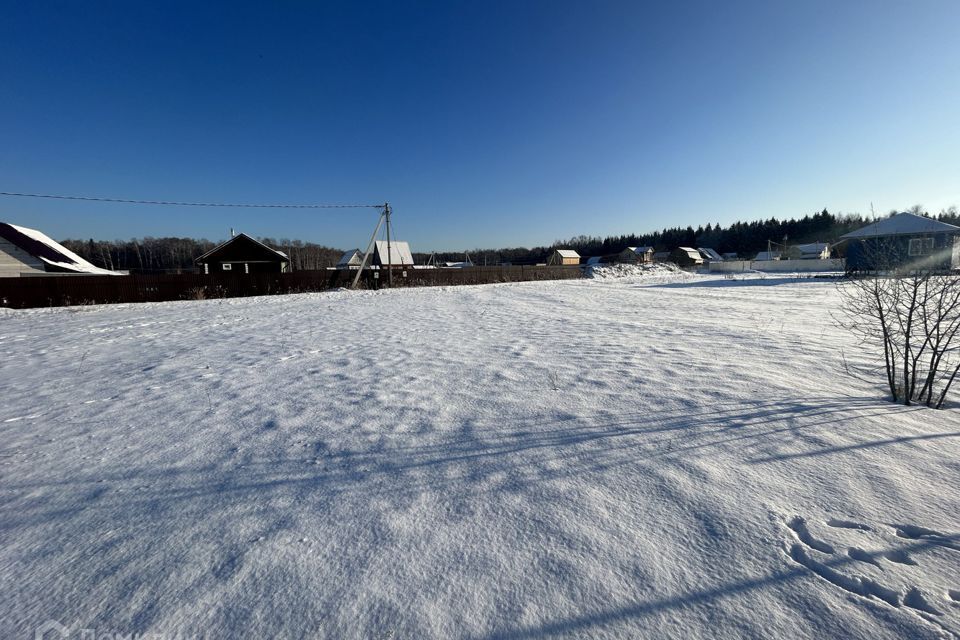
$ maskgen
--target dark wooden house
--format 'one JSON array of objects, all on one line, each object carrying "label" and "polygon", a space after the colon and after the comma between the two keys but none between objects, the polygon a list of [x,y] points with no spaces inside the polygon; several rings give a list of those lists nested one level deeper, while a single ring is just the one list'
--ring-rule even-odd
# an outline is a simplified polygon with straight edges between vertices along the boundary
[{"label": "dark wooden house", "polygon": [[840,237],[847,242],[846,253],[846,269],[851,272],[862,271],[882,271],[898,269],[943,271],[960,267],[960,228],[937,220],[909,213],[900,213],[881,220]]},{"label": "dark wooden house", "polygon": [[270,247],[243,233],[240,233],[195,260],[202,272],[207,274],[222,273],[281,273],[289,271],[290,262],[287,255]]},{"label": "dark wooden house", "polygon": [[687,247],[678,247],[671,252],[668,259],[681,267],[692,267],[704,264],[704,259],[696,249]]}]

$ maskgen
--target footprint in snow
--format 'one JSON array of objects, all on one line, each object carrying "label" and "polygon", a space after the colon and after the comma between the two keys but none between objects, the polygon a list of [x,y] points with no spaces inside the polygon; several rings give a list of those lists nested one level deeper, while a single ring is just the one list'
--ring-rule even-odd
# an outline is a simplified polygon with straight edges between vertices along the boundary
[{"label": "footprint in snow", "polygon": [[[943,550],[960,550],[960,535],[948,535],[932,529],[908,524],[892,524],[888,527],[876,527],[855,521],[831,518],[822,523],[835,531],[821,540],[817,531],[802,516],[795,516],[785,522],[793,540],[786,549],[790,559],[840,589],[858,596],[883,602],[892,607],[909,611],[951,633],[960,633],[960,591],[942,584],[960,573],[960,562],[954,563],[952,554]],[[849,543],[844,554],[836,553],[834,543]],[[930,560],[921,563],[913,558],[931,554]]]}]

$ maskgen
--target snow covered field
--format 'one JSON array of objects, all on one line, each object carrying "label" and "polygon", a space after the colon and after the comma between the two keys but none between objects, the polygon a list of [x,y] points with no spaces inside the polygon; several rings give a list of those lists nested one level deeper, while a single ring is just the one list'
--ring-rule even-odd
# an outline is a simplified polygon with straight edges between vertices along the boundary
[{"label": "snow covered field", "polygon": [[103,634],[227,637],[434,638],[645,637],[935,638],[960,636],[960,409],[905,408],[885,402],[880,378],[874,386],[846,376],[840,358],[863,362],[828,314],[838,300],[833,282],[772,277],[734,280],[658,272],[642,277],[22,311],[0,311],[0,638],[29,637],[47,620]]}]

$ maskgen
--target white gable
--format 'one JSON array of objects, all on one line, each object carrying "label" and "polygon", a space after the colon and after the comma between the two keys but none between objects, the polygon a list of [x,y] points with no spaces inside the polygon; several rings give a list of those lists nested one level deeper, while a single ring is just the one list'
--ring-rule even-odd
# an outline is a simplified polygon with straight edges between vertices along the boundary
[{"label": "white gable", "polygon": [[414,263],[408,242],[391,240],[389,244],[389,264],[388,261],[388,243],[385,241],[377,241],[375,247],[378,264],[394,266],[400,266],[413,265]]}]

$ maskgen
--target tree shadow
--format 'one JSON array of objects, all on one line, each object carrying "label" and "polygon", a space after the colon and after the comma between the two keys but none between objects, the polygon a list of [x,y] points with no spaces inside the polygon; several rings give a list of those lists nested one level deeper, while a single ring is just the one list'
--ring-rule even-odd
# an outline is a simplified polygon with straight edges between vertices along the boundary
[{"label": "tree shadow", "polygon": [[[638,602],[625,606],[558,620],[544,624],[494,632],[480,637],[484,640],[518,640],[568,634],[581,634],[601,628],[643,618],[664,612],[684,609],[689,607],[713,603],[731,596],[763,589],[774,585],[790,583],[803,578],[816,579],[816,573],[802,566],[795,566],[787,570],[760,577],[728,582],[716,587],[698,590],[672,597]],[[937,547],[936,542],[918,541],[903,546],[877,551],[875,555],[881,556],[889,552],[914,553]],[[840,570],[859,561],[846,555],[840,555],[819,563],[832,570]],[[871,602],[880,603],[879,599],[863,596],[857,596]]]},{"label": "tree shadow", "polygon": [[[621,471],[640,472],[651,469],[650,461],[686,471],[702,459],[714,464],[718,455],[735,455],[737,460],[756,463],[831,454],[845,450],[894,446],[922,439],[954,437],[959,433],[920,435],[786,454],[781,451],[809,446],[809,434],[842,431],[850,414],[884,419],[922,409],[889,404],[874,398],[813,397],[800,400],[744,401],[696,409],[685,407],[659,411],[608,412],[592,416],[535,415],[514,423],[468,420],[428,434],[411,432],[373,439],[355,437],[319,440],[322,428],[289,434],[272,421],[245,427],[249,453],[226,447],[210,455],[206,464],[157,466],[146,462],[75,470],[59,479],[4,480],[0,508],[0,537],[54,532],[38,542],[22,560],[50,568],[107,589],[141,590],[143,607],[127,612],[130,632],[145,632],[161,616],[167,568],[177,563],[184,534],[207,539],[212,550],[209,570],[193,572],[183,591],[199,595],[215,581],[230,579],[243,570],[243,548],[253,540],[293,535],[303,518],[327,518],[339,515],[337,505],[377,505],[378,509],[402,511],[426,494],[434,495],[455,518],[474,509],[478,498],[522,495],[534,503],[542,500],[545,491],[562,492],[567,480],[583,477],[598,485],[619,477]],[[792,571],[565,621],[537,629],[520,629],[499,637],[523,637],[582,629],[708,601],[799,576],[800,570]],[[233,531],[211,531],[218,523],[235,522],[243,516],[253,523]],[[122,549],[147,541],[150,546],[141,554],[122,553]],[[125,602],[122,593],[100,593],[101,601]],[[93,560],[88,565],[50,560],[63,557]],[[114,610],[103,610],[101,622],[119,614]],[[270,446],[257,446],[256,438],[269,439]],[[126,576],[118,581],[110,580],[116,573]]]}]

